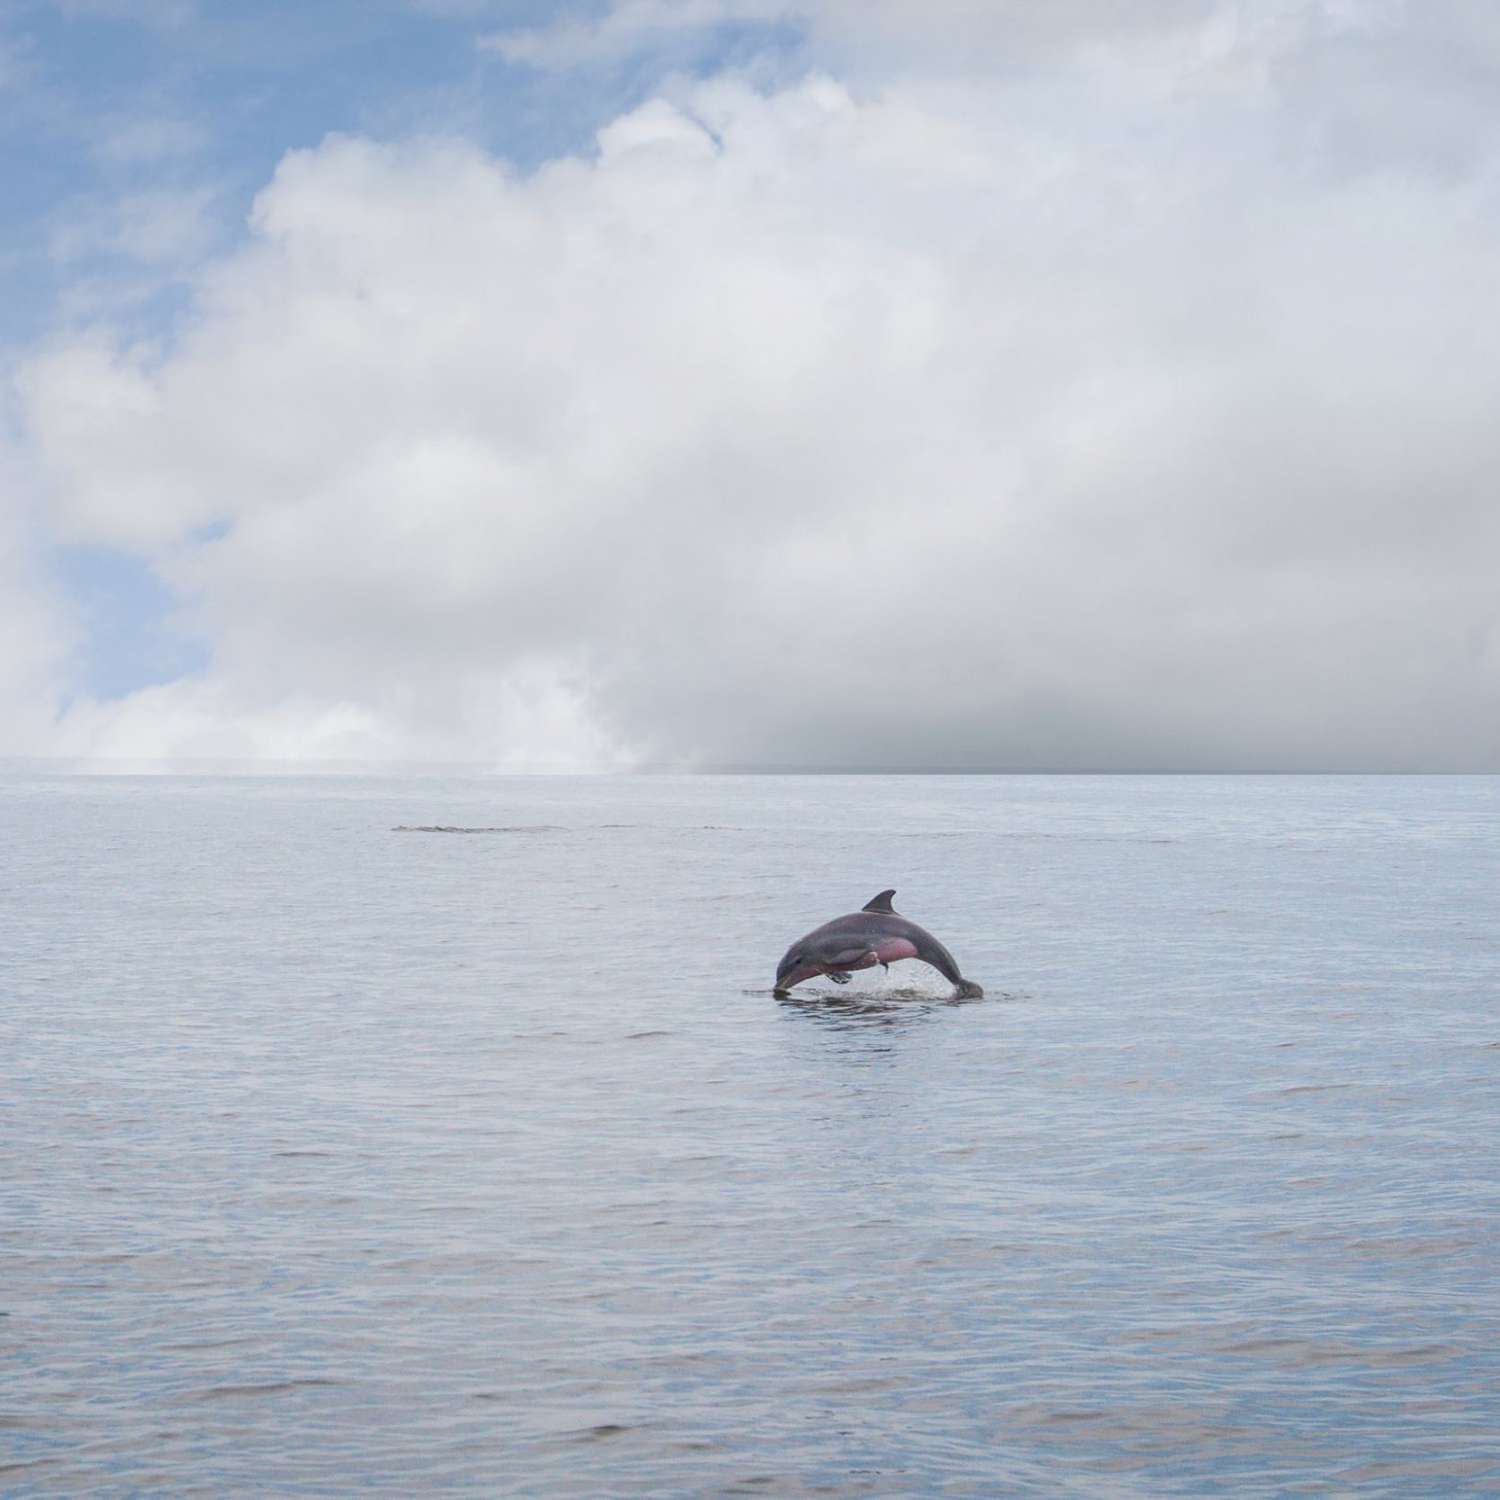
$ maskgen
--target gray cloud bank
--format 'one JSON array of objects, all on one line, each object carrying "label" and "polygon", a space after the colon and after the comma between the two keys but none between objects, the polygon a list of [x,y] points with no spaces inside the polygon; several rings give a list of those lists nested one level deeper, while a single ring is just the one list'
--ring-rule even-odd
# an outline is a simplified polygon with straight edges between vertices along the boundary
[{"label": "gray cloud bank", "polygon": [[[1124,31],[1104,3],[1036,7],[883,3],[862,13],[834,0],[794,9],[835,67],[767,90],[730,75],[677,83],[601,132],[597,152],[522,176],[463,142],[334,140],[288,156],[256,204],[249,247],[203,270],[190,316],[171,346],[134,345],[104,327],[57,339],[21,369],[28,447],[54,535],[139,552],[181,591],[214,653],[206,672],[112,703],[75,702],[46,738],[63,754],[459,757],[508,764],[636,763],[903,767],[1500,769],[1500,255],[1500,25],[1487,5],[1159,5]],[[554,64],[737,12],[733,5],[619,6],[603,39],[577,27],[517,43]]]}]

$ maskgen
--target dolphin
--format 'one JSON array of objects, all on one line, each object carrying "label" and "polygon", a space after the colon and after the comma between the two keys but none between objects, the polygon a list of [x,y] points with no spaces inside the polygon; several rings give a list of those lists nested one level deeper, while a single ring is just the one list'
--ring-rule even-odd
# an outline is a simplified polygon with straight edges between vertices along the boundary
[{"label": "dolphin", "polygon": [[777,968],[773,994],[784,997],[794,985],[820,974],[839,984],[848,983],[852,971],[912,958],[928,963],[955,985],[954,998],[982,998],[982,987],[963,978],[950,952],[920,926],[895,912],[891,904],[896,890],[888,889],[875,896],[861,911],[837,918],[803,936],[788,949]]}]

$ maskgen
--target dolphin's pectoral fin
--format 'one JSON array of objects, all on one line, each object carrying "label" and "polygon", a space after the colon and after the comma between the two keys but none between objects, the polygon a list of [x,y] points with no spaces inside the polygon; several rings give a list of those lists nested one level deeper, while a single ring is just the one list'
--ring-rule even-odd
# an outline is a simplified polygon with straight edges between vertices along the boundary
[{"label": "dolphin's pectoral fin", "polygon": [[838,971],[831,971],[827,973],[826,977],[836,984],[842,985],[850,983],[851,976],[848,972]]}]

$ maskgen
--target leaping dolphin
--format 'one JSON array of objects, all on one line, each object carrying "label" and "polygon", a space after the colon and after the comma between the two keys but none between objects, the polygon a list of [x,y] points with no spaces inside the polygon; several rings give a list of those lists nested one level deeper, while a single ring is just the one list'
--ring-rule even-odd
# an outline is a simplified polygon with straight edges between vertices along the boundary
[{"label": "leaping dolphin", "polygon": [[895,912],[892,906],[893,888],[876,895],[861,911],[837,918],[805,935],[789,948],[777,968],[773,994],[784,997],[794,985],[820,974],[839,984],[848,983],[851,972],[914,957],[934,967],[955,986],[954,998],[981,998],[982,987],[963,978],[950,952],[920,926]]}]

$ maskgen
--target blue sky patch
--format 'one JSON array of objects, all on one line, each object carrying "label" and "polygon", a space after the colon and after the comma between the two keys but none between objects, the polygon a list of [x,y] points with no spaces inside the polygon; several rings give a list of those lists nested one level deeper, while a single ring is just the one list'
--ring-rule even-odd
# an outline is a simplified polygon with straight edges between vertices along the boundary
[{"label": "blue sky patch", "polygon": [[86,632],[75,663],[76,692],[100,699],[116,699],[144,687],[168,682],[206,667],[210,654],[207,643],[184,632],[178,623],[180,600],[144,561],[112,549],[93,546],[72,546],[55,549],[51,559],[54,575],[64,587]]}]

